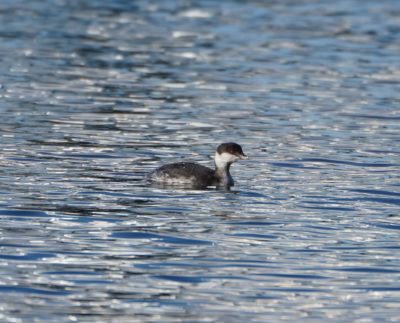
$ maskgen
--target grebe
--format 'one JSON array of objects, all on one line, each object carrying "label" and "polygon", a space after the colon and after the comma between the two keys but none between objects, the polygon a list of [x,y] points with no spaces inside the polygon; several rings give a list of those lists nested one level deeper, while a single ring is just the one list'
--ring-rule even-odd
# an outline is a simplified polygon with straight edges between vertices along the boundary
[{"label": "grebe", "polygon": [[148,176],[149,181],[166,185],[182,185],[200,188],[204,188],[210,186],[215,186],[218,188],[228,188],[234,185],[233,179],[229,172],[231,164],[241,159],[245,159],[249,158],[244,154],[240,145],[235,143],[230,142],[219,145],[216,151],[214,159],[215,161],[215,170],[193,162],[183,162],[164,165],[151,172]]}]

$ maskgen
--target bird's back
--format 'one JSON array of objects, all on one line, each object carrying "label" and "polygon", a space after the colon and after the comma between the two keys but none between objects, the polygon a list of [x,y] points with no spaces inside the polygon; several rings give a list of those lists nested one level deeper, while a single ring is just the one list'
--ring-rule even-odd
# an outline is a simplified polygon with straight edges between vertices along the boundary
[{"label": "bird's back", "polygon": [[177,163],[164,165],[158,168],[149,174],[149,180],[155,182],[178,185],[181,184],[188,184],[196,186],[204,187],[208,186],[215,185],[215,171],[209,168],[199,164],[190,162],[181,162]]}]

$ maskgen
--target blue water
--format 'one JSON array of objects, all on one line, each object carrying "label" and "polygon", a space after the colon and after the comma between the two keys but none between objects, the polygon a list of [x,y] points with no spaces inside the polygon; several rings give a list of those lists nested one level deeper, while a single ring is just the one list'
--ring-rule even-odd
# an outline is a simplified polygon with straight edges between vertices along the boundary
[{"label": "blue water", "polygon": [[[2,0],[0,6],[0,322],[245,322],[309,321],[351,322],[400,321],[400,247],[399,243],[400,171],[400,4],[396,1],[131,1]],[[231,192],[148,187],[143,177],[163,163],[190,160],[211,166],[215,146],[224,141],[239,142],[250,159],[234,164],[231,171],[237,185]]]}]

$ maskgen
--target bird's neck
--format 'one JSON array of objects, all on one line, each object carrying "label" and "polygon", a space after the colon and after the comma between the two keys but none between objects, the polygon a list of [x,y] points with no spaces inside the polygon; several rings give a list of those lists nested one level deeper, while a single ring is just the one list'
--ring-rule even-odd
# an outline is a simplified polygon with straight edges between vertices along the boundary
[{"label": "bird's neck", "polygon": [[223,158],[218,154],[216,154],[215,157],[215,175],[220,185],[231,186],[233,186],[233,180],[230,174],[230,167],[232,163],[228,161]]}]

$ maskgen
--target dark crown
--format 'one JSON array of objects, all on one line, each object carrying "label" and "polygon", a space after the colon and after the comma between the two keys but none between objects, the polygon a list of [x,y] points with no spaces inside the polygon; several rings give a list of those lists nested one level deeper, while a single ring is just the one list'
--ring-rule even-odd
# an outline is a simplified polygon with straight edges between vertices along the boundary
[{"label": "dark crown", "polygon": [[222,143],[222,144],[218,146],[217,150],[218,154],[227,153],[238,156],[245,156],[245,154],[243,152],[242,147],[238,144],[230,142],[231,143]]}]

